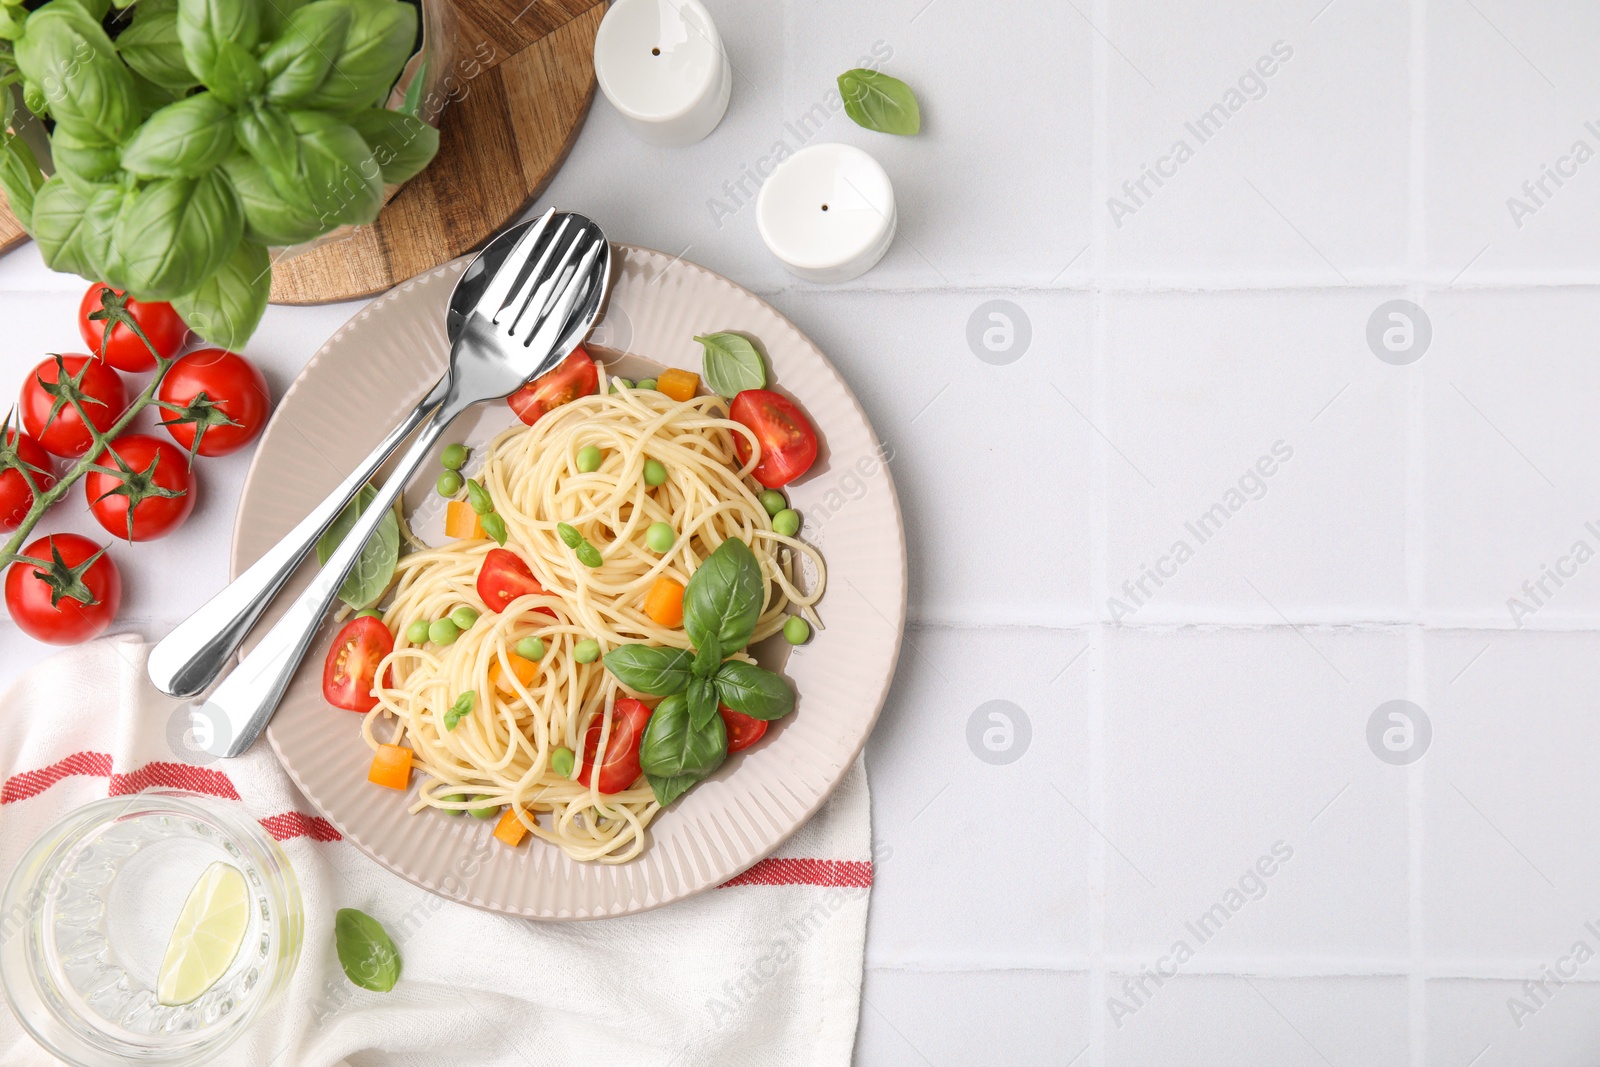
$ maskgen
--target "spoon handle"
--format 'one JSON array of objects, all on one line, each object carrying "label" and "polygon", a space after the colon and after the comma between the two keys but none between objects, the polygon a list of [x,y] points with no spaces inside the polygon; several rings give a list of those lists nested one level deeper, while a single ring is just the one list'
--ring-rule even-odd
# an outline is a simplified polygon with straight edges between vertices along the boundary
[{"label": "spoon handle", "polygon": [[446,395],[447,379],[442,379],[407,417],[309,514],[252,565],[186,619],[150,650],[147,671],[154,686],[171,696],[187,697],[204,691],[221,674],[260,615],[314,547],[320,537],[412,431],[440,406]]},{"label": "spoon handle", "polygon": [[236,756],[246,750],[267,724],[347,576],[373,533],[414,473],[463,406],[449,401],[437,408],[377,491],[377,495],[315,578],[240,664],[190,717],[204,720],[207,752],[224,757]]}]

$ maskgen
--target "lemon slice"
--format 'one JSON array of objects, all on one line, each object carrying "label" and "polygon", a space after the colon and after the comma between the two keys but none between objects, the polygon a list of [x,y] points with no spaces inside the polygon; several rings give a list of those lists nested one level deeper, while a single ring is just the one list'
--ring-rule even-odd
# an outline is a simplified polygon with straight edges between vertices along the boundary
[{"label": "lemon slice", "polygon": [[215,984],[229,968],[243,940],[249,921],[249,902],[246,882],[241,872],[231,865],[218,861],[208,866],[190,892],[169,940],[158,975],[157,998],[162,1005],[173,1006],[189,1003]]}]

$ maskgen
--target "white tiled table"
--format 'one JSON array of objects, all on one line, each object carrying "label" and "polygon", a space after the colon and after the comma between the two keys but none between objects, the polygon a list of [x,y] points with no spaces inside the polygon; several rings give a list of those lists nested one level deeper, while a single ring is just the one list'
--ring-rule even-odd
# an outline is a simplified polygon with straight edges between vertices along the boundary
[{"label": "white tiled table", "polygon": [[[1599,8],[1572,0],[1524,6],[1505,0],[1235,0],[1231,3],[709,0],[738,72],[732,107],[712,138],[683,151],[642,147],[602,101],[545,201],[591,213],[617,238],[655,246],[722,271],[773,300],[833,356],[892,449],[912,556],[911,621],[898,681],[869,749],[878,858],[858,1059],[862,1064],[1592,1064],[1600,1048],[1600,960],[1583,963],[1567,984],[1524,990],[1582,943],[1599,953],[1600,859],[1588,832],[1600,807],[1600,562],[1585,563],[1518,625],[1506,603],[1568,552],[1600,515],[1600,158],[1525,194],[1579,142],[1600,153]],[[875,53],[920,92],[926,127],[914,140],[873,135],[836,116],[805,138],[862,145],[886,164],[900,196],[901,235],[882,265],[854,284],[824,288],[789,279],[761,246],[740,175],[794,133],[840,72]],[[130,589],[122,625],[158,635],[220,584],[245,457],[205,464],[202,503],[183,536],[121,553]],[[5,383],[47,351],[80,347],[70,324],[82,283],[44,271],[30,246],[0,261]],[[272,310],[251,350],[279,392],[351,307]],[[1394,366],[1368,348],[1368,317],[1395,298],[1421,304],[1433,335],[1421,360]],[[1366,740],[1373,710],[1398,698],[1426,709],[1433,740],[1409,766],[1380,761]],[[996,298],[1020,308],[1032,340],[987,363],[968,344],[969,319]],[[1013,705],[1011,763],[969,743],[969,721],[991,700]],[[0,681],[46,652],[0,624]],[[1186,527],[1220,503],[1225,513],[1202,540]]]}]

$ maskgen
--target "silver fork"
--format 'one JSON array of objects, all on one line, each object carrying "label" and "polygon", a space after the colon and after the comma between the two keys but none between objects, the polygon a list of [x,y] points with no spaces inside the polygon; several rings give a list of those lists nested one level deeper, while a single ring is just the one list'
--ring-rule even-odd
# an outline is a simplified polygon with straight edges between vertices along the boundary
[{"label": "silver fork", "polygon": [[449,371],[435,394],[443,394],[438,406],[325,566],[257,645],[193,715],[209,725],[207,751],[224,758],[238,755],[250,746],[271,717],[344,580],[394,500],[453,420],[473,404],[505,397],[564,358],[591,328],[609,285],[609,249],[601,230],[582,215],[546,213],[516,244],[469,315],[452,350]]}]

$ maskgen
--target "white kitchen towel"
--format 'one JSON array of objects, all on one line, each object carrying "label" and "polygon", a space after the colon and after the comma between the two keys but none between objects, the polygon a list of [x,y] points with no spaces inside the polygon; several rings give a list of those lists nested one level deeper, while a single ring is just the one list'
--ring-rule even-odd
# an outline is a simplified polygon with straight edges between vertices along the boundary
[{"label": "white kitchen towel", "polygon": [[[252,1067],[397,1067],[571,1065],[846,1065],[851,1059],[858,1017],[871,866],[868,785],[859,760],[828,804],[777,853],[727,885],[644,915],[558,925],[499,916],[435,897],[377,866],[313,812],[261,741],[240,758],[196,768],[177,758],[187,715],[145,681],[146,644],[126,636],[92,642],[51,658],[22,677],[0,701],[0,872],[7,878],[34,837],[66,812],[94,799],[155,788],[193,788],[241,804],[280,840],[298,875],[307,917],[302,960],[284,997],[217,1062]],[[336,958],[331,927],[336,908],[356,907],[379,919],[396,939],[403,965],[402,981],[387,995],[358,989],[345,978]],[[7,1066],[54,1063],[6,1013],[0,1013],[0,1062]]]}]

